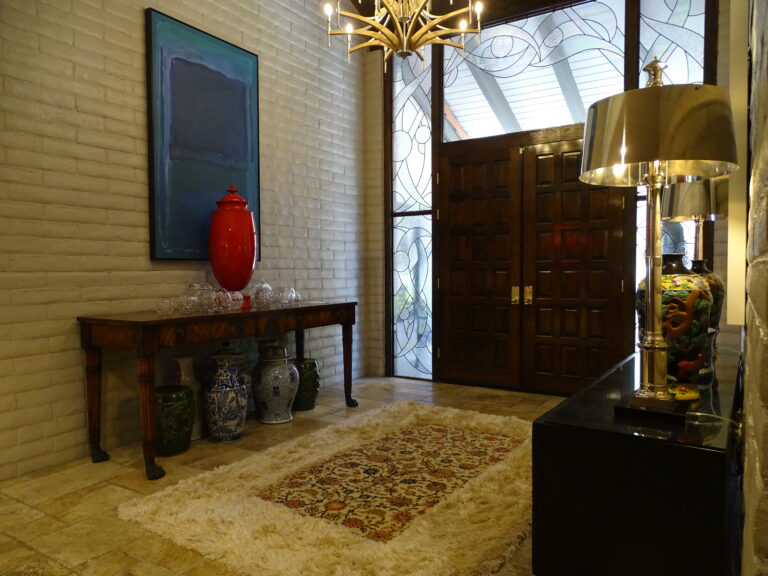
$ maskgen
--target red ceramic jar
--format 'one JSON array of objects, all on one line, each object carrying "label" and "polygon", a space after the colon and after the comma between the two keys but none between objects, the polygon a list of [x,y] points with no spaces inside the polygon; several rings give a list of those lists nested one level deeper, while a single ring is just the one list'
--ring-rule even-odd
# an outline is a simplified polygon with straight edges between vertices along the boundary
[{"label": "red ceramic jar", "polygon": [[246,287],[251,278],[255,263],[257,240],[252,212],[247,209],[247,201],[238,194],[238,190],[234,185],[230,185],[227,195],[217,201],[217,210],[213,211],[209,233],[209,257],[213,273],[220,285],[228,291],[239,291]]}]

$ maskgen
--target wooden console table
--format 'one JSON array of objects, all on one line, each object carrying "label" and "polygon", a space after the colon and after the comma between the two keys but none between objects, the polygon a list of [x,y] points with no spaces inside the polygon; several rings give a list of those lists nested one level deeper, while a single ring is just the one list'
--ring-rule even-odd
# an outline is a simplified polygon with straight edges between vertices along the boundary
[{"label": "wooden console table", "polygon": [[296,354],[298,360],[304,359],[304,329],[340,324],[342,328],[343,350],[344,392],[347,406],[354,407],[358,402],[351,397],[352,365],[352,327],[355,322],[355,309],[357,302],[303,302],[284,306],[260,307],[245,311],[235,311],[223,313],[161,315],[155,312],[142,312],[91,317],[78,317],[81,333],[81,345],[85,352],[89,443],[93,462],[106,461],[110,456],[101,448],[102,348],[133,349],[137,355],[139,400],[144,458],[147,478],[156,479],[163,477],[166,472],[155,463],[155,356],[160,350],[185,345],[250,337],[275,337],[291,331],[295,332]]}]

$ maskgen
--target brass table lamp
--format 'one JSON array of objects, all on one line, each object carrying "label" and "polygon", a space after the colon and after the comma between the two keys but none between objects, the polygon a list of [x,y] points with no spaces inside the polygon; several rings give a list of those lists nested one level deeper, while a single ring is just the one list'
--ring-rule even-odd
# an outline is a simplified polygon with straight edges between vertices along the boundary
[{"label": "brass table lamp", "polygon": [[581,181],[602,186],[647,187],[646,306],[645,329],[641,344],[641,386],[628,400],[629,406],[636,409],[663,413],[678,410],[667,386],[667,348],[662,332],[661,279],[661,197],[663,188],[674,183],[714,178],[725,175],[738,169],[732,117],[728,96],[723,89],[709,85],[662,85],[661,76],[665,64],[655,60],[645,68],[650,77],[645,88],[625,92],[596,102],[589,107],[584,135]]}]

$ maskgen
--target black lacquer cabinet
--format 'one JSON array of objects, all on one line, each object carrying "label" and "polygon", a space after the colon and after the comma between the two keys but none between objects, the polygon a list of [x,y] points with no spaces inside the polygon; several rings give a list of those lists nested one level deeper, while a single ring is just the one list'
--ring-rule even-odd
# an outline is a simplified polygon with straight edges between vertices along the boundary
[{"label": "black lacquer cabinet", "polygon": [[717,365],[718,385],[711,395],[705,394],[696,411],[720,417],[691,416],[683,423],[665,423],[645,418],[628,418],[614,413],[614,405],[639,382],[639,355],[631,355],[588,387],[533,422],[533,573],[537,576],[588,574],[592,576],[737,576],[739,572],[741,508],[741,445],[737,422],[740,414],[741,383],[738,353],[720,352]]}]

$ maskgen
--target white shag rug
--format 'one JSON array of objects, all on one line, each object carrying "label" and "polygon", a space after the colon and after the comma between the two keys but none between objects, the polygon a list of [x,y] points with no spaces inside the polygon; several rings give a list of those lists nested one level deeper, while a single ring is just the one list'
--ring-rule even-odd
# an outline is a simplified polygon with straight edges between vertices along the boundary
[{"label": "white shag rug", "polygon": [[[153,495],[123,503],[119,508],[120,519],[135,521],[151,531],[243,573],[264,576],[475,576],[491,574],[499,569],[528,534],[531,521],[531,423],[519,419],[402,401],[355,417],[342,424],[331,426],[273,447],[245,459],[184,480]],[[423,513],[416,514],[404,530],[387,542],[374,541],[345,526],[301,514],[282,504],[266,501],[257,495],[286,477],[410,426],[435,425],[519,439],[519,446]]]}]

